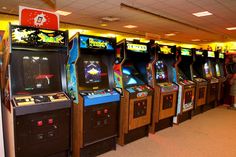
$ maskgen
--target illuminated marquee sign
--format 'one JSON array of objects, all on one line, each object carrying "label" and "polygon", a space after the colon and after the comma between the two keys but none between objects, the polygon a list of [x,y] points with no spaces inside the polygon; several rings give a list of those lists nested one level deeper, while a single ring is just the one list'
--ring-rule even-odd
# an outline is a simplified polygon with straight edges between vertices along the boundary
[{"label": "illuminated marquee sign", "polygon": [[198,56],[203,55],[203,52],[202,51],[198,51],[197,49],[196,54],[196,55],[200,55]]},{"label": "illuminated marquee sign", "polygon": [[181,55],[186,56],[191,56],[192,54],[190,49],[182,48],[181,51]]},{"label": "illuminated marquee sign", "polygon": [[161,46],[160,49],[161,53],[164,54],[175,54],[171,51],[171,47],[165,46]]},{"label": "illuminated marquee sign", "polygon": [[113,39],[103,38],[99,38],[87,36],[81,35],[80,38],[80,48],[84,48],[97,49],[114,50],[114,43]]},{"label": "illuminated marquee sign", "polygon": [[44,29],[40,29],[32,27],[28,27],[13,25],[11,25],[11,34],[12,44],[16,46],[17,45],[21,45],[37,47],[37,46],[42,47],[43,45],[52,46],[60,46],[65,47],[63,46],[67,45],[67,37],[68,35],[66,31],[48,30]]},{"label": "illuminated marquee sign", "polygon": [[212,51],[208,51],[208,57],[213,58],[215,58],[215,53]]},{"label": "illuminated marquee sign", "polygon": [[127,50],[130,50],[136,52],[147,53],[147,45],[139,44],[135,44],[127,43]]},{"label": "illuminated marquee sign", "polygon": [[219,58],[224,59],[224,54],[223,53],[219,53]]}]

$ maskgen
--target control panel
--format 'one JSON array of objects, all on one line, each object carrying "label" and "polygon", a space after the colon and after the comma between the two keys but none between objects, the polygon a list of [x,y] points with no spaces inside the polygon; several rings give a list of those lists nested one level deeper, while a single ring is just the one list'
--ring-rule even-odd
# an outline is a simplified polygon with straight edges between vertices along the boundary
[{"label": "control panel", "polygon": [[163,107],[162,108],[163,110],[171,108],[173,103],[173,94],[171,94],[163,96],[163,106],[162,104]]},{"label": "control panel", "polygon": [[134,102],[134,117],[132,118],[136,118],[146,115],[147,111],[147,99],[143,100],[139,100]]},{"label": "control panel", "polygon": [[153,90],[153,89],[147,85],[137,85],[139,86],[135,86],[127,88],[125,89],[131,94],[136,94],[136,97],[139,98],[145,97],[154,91]]},{"label": "control panel", "polygon": [[102,97],[107,96],[113,95],[118,93],[117,92],[111,89],[105,89],[103,90],[89,91],[84,91],[80,93],[82,96],[86,96],[91,99],[94,98]]},{"label": "control panel", "polygon": [[218,79],[214,77],[212,77],[210,81],[210,83],[219,83],[219,79]]},{"label": "control panel", "polygon": [[206,80],[202,78],[194,78],[194,81],[199,82],[205,82]]},{"label": "control panel", "polygon": [[158,83],[158,84],[161,88],[161,92],[170,92],[177,91],[178,90],[178,86],[174,84],[169,82],[164,82],[166,83]]},{"label": "control panel", "polygon": [[180,85],[190,85],[194,84],[194,82],[190,80],[182,80],[184,81],[180,81]]},{"label": "control panel", "polygon": [[55,102],[69,100],[69,98],[63,93],[53,93],[51,94],[38,95],[24,96],[18,96],[14,97],[15,104],[17,104],[17,106],[22,106],[38,104],[48,102]]}]

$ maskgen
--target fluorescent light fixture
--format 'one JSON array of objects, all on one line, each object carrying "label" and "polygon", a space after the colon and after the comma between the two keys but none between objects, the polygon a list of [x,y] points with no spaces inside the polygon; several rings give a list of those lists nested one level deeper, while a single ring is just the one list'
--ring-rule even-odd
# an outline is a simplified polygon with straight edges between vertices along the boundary
[{"label": "fluorescent light fixture", "polygon": [[200,17],[206,16],[213,15],[213,14],[207,11],[202,11],[204,12],[191,13],[195,16]]},{"label": "fluorescent light fixture", "polygon": [[225,28],[228,30],[236,30],[236,27],[228,27],[230,28]]},{"label": "fluorescent light fixture", "polygon": [[192,39],[193,42],[197,42],[201,40],[199,39]]},{"label": "fluorescent light fixture", "polygon": [[173,33],[167,33],[169,34],[165,34],[165,36],[170,37],[171,36],[175,36],[177,34]]},{"label": "fluorescent light fixture", "polygon": [[137,28],[137,26],[133,25],[125,25],[127,26],[123,26],[123,27],[131,29],[133,28]]},{"label": "fluorescent light fixture", "polygon": [[61,10],[57,10],[56,13],[60,14],[58,15],[66,16],[72,13],[72,12],[63,11]]}]

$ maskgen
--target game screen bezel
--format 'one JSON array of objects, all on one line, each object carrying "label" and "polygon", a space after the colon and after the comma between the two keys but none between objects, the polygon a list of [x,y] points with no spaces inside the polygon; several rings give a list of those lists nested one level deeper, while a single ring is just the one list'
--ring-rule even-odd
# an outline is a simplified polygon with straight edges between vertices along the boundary
[{"label": "game screen bezel", "polygon": [[[33,52],[20,51],[13,53],[15,54],[11,56],[14,61],[11,66],[13,70],[11,71],[12,87],[12,91],[13,95],[27,95],[32,94],[45,93],[56,92],[61,91],[62,87],[61,82],[61,72],[60,74],[61,69],[60,60],[58,56],[51,52]],[[31,61],[28,64],[27,61]]]}]

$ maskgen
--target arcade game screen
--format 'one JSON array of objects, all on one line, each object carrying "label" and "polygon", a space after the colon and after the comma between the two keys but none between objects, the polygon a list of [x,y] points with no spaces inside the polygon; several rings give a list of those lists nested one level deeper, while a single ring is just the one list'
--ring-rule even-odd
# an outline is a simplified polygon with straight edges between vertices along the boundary
[{"label": "arcade game screen", "polygon": [[56,91],[59,91],[61,87],[60,78],[60,69],[59,60],[56,55],[50,54],[43,54],[43,53],[39,55],[35,54],[26,54],[22,53],[23,54],[15,55],[13,57],[15,61],[12,65],[13,70],[12,74],[13,84],[13,93],[16,92],[15,94],[23,94],[44,93]]},{"label": "arcade game screen", "polygon": [[125,87],[128,87],[136,85],[142,85],[145,83],[140,79],[142,78],[133,65],[126,65],[128,66],[124,66],[122,70],[123,74],[123,76]]},{"label": "arcade game screen", "polygon": [[212,76],[209,65],[210,64],[206,63],[204,65],[204,70],[206,78],[211,78]]},{"label": "arcade game screen", "polygon": [[217,63],[215,66],[216,74],[216,76],[219,77],[221,76],[220,71],[219,65]]},{"label": "arcade game screen", "polygon": [[100,62],[98,61],[84,61],[84,65],[85,81],[87,83],[92,83],[101,82],[101,69]]},{"label": "arcade game screen", "polygon": [[168,82],[168,78],[167,69],[166,65],[162,62],[164,61],[157,61],[155,65],[156,73],[156,79],[157,79],[159,83],[166,82]]},{"label": "arcade game screen", "polygon": [[191,49],[182,48],[181,51],[181,55],[186,56],[192,56]]}]

